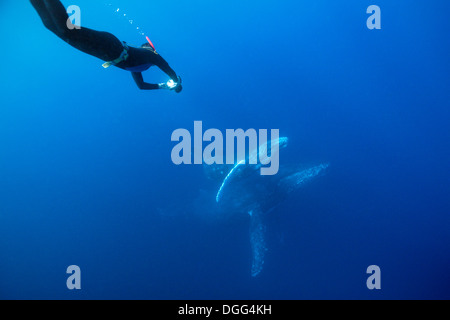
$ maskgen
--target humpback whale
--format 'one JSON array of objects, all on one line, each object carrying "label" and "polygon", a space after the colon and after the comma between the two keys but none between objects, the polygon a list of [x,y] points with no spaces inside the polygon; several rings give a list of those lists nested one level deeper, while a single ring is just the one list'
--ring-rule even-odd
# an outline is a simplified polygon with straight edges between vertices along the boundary
[{"label": "humpback whale", "polygon": [[217,170],[210,175],[222,175],[222,183],[216,195],[216,201],[223,212],[230,212],[250,215],[250,239],[252,251],[252,261],[251,274],[254,278],[259,275],[263,269],[267,248],[265,238],[266,229],[265,220],[265,216],[271,212],[284,200],[295,191],[301,188],[314,179],[324,174],[329,166],[329,164],[321,164],[310,167],[304,167],[296,165],[291,166],[281,164],[279,174],[272,176],[265,176],[258,174],[262,164],[251,165],[249,160],[253,157],[259,157],[258,152],[273,145],[278,144],[278,150],[284,149],[288,143],[288,138],[282,137],[276,141],[272,140],[258,149],[251,151],[247,159],[239,161],[235,166],[231,167],[217,166],[211,170]]}]

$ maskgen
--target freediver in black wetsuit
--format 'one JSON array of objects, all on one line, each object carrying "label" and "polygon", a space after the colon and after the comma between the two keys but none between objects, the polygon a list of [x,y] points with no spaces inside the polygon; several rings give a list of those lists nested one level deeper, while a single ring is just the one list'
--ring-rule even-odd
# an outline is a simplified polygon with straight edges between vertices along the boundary
[{"label": "freediver in black wetsuit", "polygon": [[[45,26],[48,29],[60,38],[75,48],[83,52],[96,57],[106,62],[103,66],[106,68],[110,66],[115,66],[124,70],[130,71],[138,87],[142,90],[167,89],[172,90],[178,93],[182,91],[181,79],[163,58],[148,44],[143,45],[139,48],[129,46],[124,42],[122,42],[113,35],[107,32],[102,32],[78,26],[72,29],[68,27],[68,15],[66,10],[62,3],[58,0],[29,0],[36,10]],[[144,82],[142,72],[147,70],[154,65],[158,67],[169,76],[173,80],[166,83],[158,84],[152,84]]]}]

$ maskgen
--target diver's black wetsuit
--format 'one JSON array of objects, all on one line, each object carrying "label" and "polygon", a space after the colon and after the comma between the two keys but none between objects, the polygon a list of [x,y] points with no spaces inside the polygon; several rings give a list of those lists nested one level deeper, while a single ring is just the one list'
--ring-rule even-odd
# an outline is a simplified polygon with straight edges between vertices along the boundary
[{"label": "diver's black wetsuit", "polygon": [[[112,61],[120,57],[124,49],[123,43],[113,35],[107,32],[102,32],[83,27],[70,30],[67,26],[67,22],[69,18],[65,8],[59,0],[30,0],[31,4],[34,6],[46,28],[51,31],[60,38],[75,48],[83,52],[96,57],[104,61]],[[128,71],[133,70],[140,66],[149,65],[155,65],[168,75],[174,82],[178,82],[178,76],[165,60],[158,54],[149,49],[129,47],[129,57],[115,66]],[[159,89],[159,85],[153,84],[145,83],[141,72],[132,72],[133,77],[140,89],[146,90]]]}]

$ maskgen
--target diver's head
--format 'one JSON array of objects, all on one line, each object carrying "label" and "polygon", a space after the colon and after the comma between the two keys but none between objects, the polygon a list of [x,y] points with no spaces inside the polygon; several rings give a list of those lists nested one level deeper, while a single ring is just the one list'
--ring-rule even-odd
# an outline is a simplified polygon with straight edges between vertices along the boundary
[{"label": "diver's head", "polygon": [[155,52],[154,48],[148,43],[149,42],[143,44],[142,43],[141,48],[149,50],[153,52]]},{"label": "diver's head", "polygon": [[177,78],[176,87],[175,86],[174,90],[176,93],[180,93],[183,89],[182,84],[182,80],[180,76],[177,76],[178,80]]}]

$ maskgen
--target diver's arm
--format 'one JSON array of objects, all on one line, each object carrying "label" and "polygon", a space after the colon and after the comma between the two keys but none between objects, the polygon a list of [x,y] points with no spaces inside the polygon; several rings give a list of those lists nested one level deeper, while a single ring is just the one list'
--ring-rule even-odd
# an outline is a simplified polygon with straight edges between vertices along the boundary
[{"label": "diver's arm", "polygon": [[142,90],[151,90],[160,89],[160,86],[157,84],[152,84],[144,82],[143,76],[142,73],[138,72],[132,72],[132,76],[138,87]]},{"label": "diver's arm", "polygon": [[178,77],[174,70],[173,70],[165,60],[166,59],[162,58],[159,54],[153,54],[152,52],[152,63],[162,70],[165,73],[175,82],[178,82]]}]

